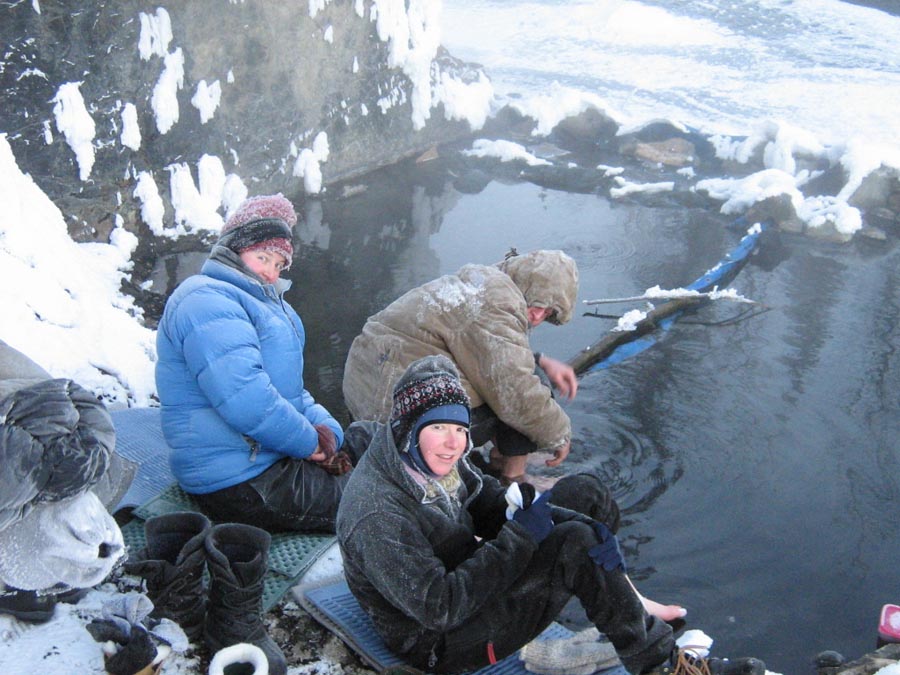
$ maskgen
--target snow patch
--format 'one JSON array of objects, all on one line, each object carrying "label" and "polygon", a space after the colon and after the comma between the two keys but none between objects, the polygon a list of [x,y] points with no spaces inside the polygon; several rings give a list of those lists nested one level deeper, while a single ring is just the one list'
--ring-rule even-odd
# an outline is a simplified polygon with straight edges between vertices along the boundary
[{"label": "snow patch", "polygon": [[80,180],[84,181],[89,178],[95,159],[95,151],[92,143],[96,132],[96,125],[87,110],[80,91],[81,82],[69,82],[60,86],[53,100],[55,105],[53,110],[57,128],[64,136],[67,143],[75,154],[79,170]]}]

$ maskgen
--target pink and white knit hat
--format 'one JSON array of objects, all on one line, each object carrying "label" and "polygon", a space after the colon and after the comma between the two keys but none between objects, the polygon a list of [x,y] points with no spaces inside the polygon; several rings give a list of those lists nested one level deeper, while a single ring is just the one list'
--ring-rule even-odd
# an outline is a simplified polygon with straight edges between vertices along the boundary
[{"label": "pink and white knit hat", "polygon": [[239,254],[245,251],[267,251],[281,254],[286,260],[286,269],[290,267],[293,255],[292,230],[298,221],[292,203],[279,193],[275,195],[264,195],[251,197],[245,200],[227,220],[217,243],[226,247]]}]

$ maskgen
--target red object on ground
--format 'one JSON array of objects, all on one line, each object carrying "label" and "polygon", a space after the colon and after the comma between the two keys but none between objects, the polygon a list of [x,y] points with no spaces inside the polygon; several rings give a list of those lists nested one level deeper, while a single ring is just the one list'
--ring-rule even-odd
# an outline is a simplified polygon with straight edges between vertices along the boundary
[{"label": "red object on ground", "polygon": [[900,643],[900,606],[892,604],[885,604],[881,611],[878,630],[880,637],[887,642]]}]

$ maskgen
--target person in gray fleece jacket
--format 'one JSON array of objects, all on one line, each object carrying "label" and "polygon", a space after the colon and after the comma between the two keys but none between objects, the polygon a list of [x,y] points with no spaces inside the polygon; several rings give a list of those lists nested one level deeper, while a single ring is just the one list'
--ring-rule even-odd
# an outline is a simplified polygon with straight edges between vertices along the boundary
[{"label": "person in gray fleece jacket", "polygon": [[[469,401],[452,361],[443,356],[428,356],[411,364],[395,386],[391,422],[378,425],[370,445],[348,481],[338,512],[336,528],[348,585],[389,648],[415,667],[435,673],[471,672],[510,655],[540,634],[558,615],[572,595],[577,597],[589,618],[614,646],[625,668],[636,674],[671,664],[678,653],[670,625],[646,612],[627,575],[615,534],[619,524],[619,508],[599,479],[589,474],[568,475],[540,496],[527,486],[513,485],[507,490],[494,478],[483,474],[468,461]],[[758,673],[759,660],[740,672]]]}]

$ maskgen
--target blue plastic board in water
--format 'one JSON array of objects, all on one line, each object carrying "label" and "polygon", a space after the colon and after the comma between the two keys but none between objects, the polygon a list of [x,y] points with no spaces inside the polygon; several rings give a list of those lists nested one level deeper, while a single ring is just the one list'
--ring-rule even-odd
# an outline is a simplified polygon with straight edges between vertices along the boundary
[{"label": "blue plastic board in water", "polygon": [[[371,621],[351,593],[345,581],[308,589],[295,589],[294,594],[299,603],[317,620],[338,636],[366,662],[376,670],[381,670],[389,666],[401,665],[403,661],[389,650],[378,635]],[[530,675],[516,653],[491,666],[476,671],[476,675]],[[570,630],[554,622],[541,635],[539,639],[565,638],[574,635]],[[612,668],[602,671],[602,675],[629,675],[622,665],[617,665]]]},{"label": "blue plastic board in water", "polygon": [[[746,234],[734,249],[727,253],[717,265],[705,272],[702,276],[686,287],[689,291],[708,292],[722,284],[726,285],[731,282],[758,246],[761,233],[765,231],[766,225],[761,223],[759,228]],[[611,353],[591,367],[591,371],[601,370],[620,363],[629,358],[642,352],[655,344],[659,336],[650,334],[624,343],[615,348]],[[684,312],[680,311],[660,321],[657,327],[663,332],[668,331],[675,322]]]}]

